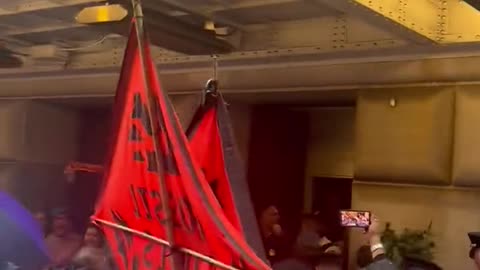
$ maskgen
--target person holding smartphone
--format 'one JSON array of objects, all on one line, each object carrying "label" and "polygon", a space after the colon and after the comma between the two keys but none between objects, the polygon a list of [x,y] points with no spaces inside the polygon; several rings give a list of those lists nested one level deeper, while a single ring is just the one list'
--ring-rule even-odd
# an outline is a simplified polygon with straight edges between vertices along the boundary
[{"label": "person holding smartphone", "polygon": [[397,270],[397,268],[386,256],[384,247],[381,241],[381,231],[380,222],[376,216],[372,216],[371,223],[366,233],[370,245],[370,249],[372,254],[372,261],[366,268],[366,270]]}]

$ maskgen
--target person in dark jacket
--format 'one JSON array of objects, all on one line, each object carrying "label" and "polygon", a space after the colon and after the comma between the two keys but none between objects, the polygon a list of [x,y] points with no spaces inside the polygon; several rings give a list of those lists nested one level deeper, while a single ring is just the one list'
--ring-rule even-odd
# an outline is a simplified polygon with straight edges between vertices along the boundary
[{"label": "person in dark jacket", "polygon": [[371,250],[369,245],[362,245],[357,251],[356,259],[357,265],[358,268],[363,270],[367,268],[366,267],[372,263],[373,261]]},{"label": "person in dark jacket", "polygon": [[[372,261],[366,268],[366,270],[398,270],[397,266],[396,266],[387,258],[385,254],[385,250],[381,241],[381,233],[379,224],[380,224],[379,220],[375,217],[372,217],[372,223],[368,230],[367,235],[369,239],[370,249],[372,256]],[[402,269],[409,270],[442,270],[439,266],[433,263],[424,261],[419,259],[411,258],[406,258],[402,266]]]},{"label": "person in dark jacket", "polygon": [[386,256],[384,247],[381,241],[381,235],[380,222],[377,217],[373,216],[372,218],[372,222],[367,232],[367,236],[369,241],[370,250],[372,254],[372,261],[366,268],[366,270],[397,270],[397,268]]},{"label": "person in dark jacket", "polygon": [[417,258],[408,257],[404,259],[403,268],[407,270],[441,270],[443,269],[434,263],[425,261]]},{"label": "person in dark jacket", "polygon": [[266,251],[269,262],[273,264],[286,258],[290,252],[288,242],[285,233],[282,228],[280,224],[280,216],[279,211],[276,206],[270,205],[263,210],[260,217],[259,221],[260,225],[264,247]]}]

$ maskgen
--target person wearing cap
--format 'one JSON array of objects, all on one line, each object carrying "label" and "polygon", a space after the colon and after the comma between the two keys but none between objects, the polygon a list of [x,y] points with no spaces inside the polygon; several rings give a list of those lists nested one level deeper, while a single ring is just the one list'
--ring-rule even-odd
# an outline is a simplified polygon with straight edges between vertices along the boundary
[{"label": "person wearing cap", "polygon": [[57,208],[52,211],[52,232],[46,237],[45,242],[52,260],[52,267],[55,269],[62,269],[70,264],[73,257],[81,247],[82,243],[82,239],[80,235],[74,232],[72,222],[67,209],[65,208]]},{"label": "person wearing cap", "polygon": [[474,260],[476,267],[480,270],[480,232],[472,232],[468,233],[468,235],[469,238],[471,243],[471,248],[469,253],[469,257]]}]

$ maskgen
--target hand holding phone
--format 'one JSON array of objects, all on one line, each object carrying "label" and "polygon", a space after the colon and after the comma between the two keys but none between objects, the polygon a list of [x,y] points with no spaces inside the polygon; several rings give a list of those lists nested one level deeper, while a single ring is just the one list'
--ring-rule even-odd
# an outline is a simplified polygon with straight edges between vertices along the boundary
[{"label": "hand holding phone", "polygon": [[340,213],[340,223],[342,227],[359,228],[367,229],[370,226],[371,222],[371,214],[369,211],[349,210],[341,210]]}]

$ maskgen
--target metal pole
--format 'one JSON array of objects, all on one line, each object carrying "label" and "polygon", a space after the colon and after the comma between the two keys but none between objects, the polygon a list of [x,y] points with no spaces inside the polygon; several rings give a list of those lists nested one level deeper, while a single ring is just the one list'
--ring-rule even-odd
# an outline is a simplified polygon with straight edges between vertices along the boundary
[{"label": "metal pole", "polygon": [[152,131],[153,142],[155,151],[155,160],[158,172],[157,173],[160,190],[161,201],[166,218],[165,228],[166,234],[166,239],[170,245],[172,254],[170,254],[169,259],[171,265],[170,269],[174,270],[181,269],[181,265],[178,256],[175,252],[175,245],[173,228],[172,217],[169,205],[169,195],[167,190],[167,186],[165,181],[163,164],[160,159],[158,138],[159,139],[156,128],[158,125],[157,115],[152,114],[152,109],[155,108],[155,96],[153,95],[147,75],[145,62],[150,60],[145,58],[144,30],[143,21],[143,14],[140,0],[132,0],[132,4],[135,21],[135,27],[137,38],[137,44],[140,56],[140,60],[142,72],[142,78],[145,88],[147,99],[147,105],[146,107],[148,115],[150,119],[150,127]]},{"label": "metal pole", "polygon": [[[111,222],[101,219],[93,219],[97,222],[113,228],[125,231],[144,238],[162,245],[166,246],[170,246],[169,242],[157,237],[152,236],[143,232],[138,231],[131,228],[127,227]],[[186,248],[179,247],[178,249],[182,252],[188,255],[193,257],[211,264],[212,265],[221,269],[228,270],[241,270],[234,267],[219,261],[200,253],[190,249]]]},{"label": "metal pole", "polygon": [[214,55],[212,56],[213,60],[213,78],[216,82],[218,79],[218,56],[216,55]]}]

